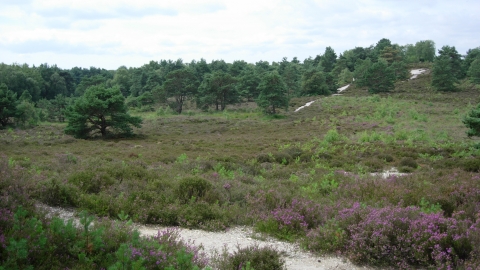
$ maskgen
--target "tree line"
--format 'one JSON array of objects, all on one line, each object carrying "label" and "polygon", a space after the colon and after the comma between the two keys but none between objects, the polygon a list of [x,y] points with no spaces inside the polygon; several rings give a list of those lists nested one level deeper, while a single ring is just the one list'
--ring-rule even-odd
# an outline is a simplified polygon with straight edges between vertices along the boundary
[{"label": "tree line", "polygon": [[336,92],[338,87],[351,83],[367,88],[372,93],[387,92],[393,89],[395,81],[409,78],[408,64],[422,62],[433,62],[432,86],[439,91],[455,91],[455,83],[467,76],[475,83],[480,83],[480,47],[469,50],[465,56],[460,55],[454,47],[444,46],[436,53],[435,43],[430,40],[420,41],[415,44],[400,45],[392,43],[389,39],[383,38],[374,45],[367,47],[356,47],[337,55],[333,48],[327,47],[323,53],[300,61],[295,57],[290,60],[284,58],[278,62],[259,61],[255,63],[248,63],[240,59],[229,64],[223,60],[214,60],[209,63],[204,59],[184,63],[182,59],[153,61],[138,68],[129,68],[122,66],[115,70],[108,70],[92,67],[88,69],[76,67],[69,69],[62,69],[54,65],[43,64],[38,66],[0,64],[0,125],[5,126],[12,123],[22,126],[31,126],[41,121],[56,121],[63,122],[68,114],[68,109],[84,96],[89,88],[97,87],[96,93],[113,89],[121,95],[127,107],[149,110],[154,103],[163,103],[178,114],[182,114],[184,105],[187,100],[194,101],[197,107],[203,110],[223,110],[230,104],[254,100],[265,113],[277,113],[278,109],[287,107],[290,97],[321,95],[329,95]]}]

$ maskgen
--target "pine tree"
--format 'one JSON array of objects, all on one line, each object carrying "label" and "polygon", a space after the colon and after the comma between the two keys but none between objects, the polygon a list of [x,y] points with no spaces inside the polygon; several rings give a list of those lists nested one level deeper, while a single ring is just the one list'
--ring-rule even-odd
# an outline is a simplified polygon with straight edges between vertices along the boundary
[{"label": "pine tree", "polygon": [[262,108],[265,113],[270,114],[276,114],[277,108],[281,107],[288,108],[289,98],[288,100],[287,88],[280,75],[275,71],[271,72],[267,72],[262,78],[258,88],[260,92],[259,96],[256,100],[257,105]]},{"label": "pine tree", "polygon": [[128,136],[133,134],[131,126],[140,127],[142,122],[141,118],[130,116],[127,112],[127,108],[124,102],[125,99],[121,92],[119,87],[107,88],[103,85],[88,87],[84,95],[77,99],[75,103],[67,108],[66,117],[68,120],[68,124],[64,132],[77,138],[87,138],[99,133],[103,138],[109,134],[116,133]]},{"label": "pine tree", "polygon": [[388,67],[386,61],[379,61],[368,68],[368,69],[365,75],[365,82],[369,92],[371,93],[388,92],[394,89],[395,76],[393,70]]},{"label": "pine tree", "polygon": [[432,86],[438,91],[445,91],[443,92],[452,91],[456,91],[454,85],[457,81],[457,80],[451,66],[450,61],[447,57],[440,56],[435,59],[432,70]]}]

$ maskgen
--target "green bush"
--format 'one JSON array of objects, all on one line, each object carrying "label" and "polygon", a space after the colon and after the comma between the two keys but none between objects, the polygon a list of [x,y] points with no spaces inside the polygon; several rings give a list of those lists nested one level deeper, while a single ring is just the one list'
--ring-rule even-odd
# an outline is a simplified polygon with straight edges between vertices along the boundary
[{"label": "green bush", "polygon": [[36,195],[45,203],[54,206],[71,206],[73,207],[78,205],[78,196],[79,192],[80,192],[78,188],[67,183],[63,183],[55,179],[51,179],[50,181],[46,182],[44,188],[43,192]]},{"label": "green bush", "polygon": [[113,179],[110,175],[103,173],[99,173],[92,171],[79,171],[81,172],[76,172],[72,174],[68,179],[69,183],[77,186],[83,191],[87,193],[100,193],[101,189],[109,186],[115,183],[115,179]]},{"label": "green bush", "polygon": [[416,161],[413,158],[407,157],[404,158],[403,157],[399,164],[400,167],[408,167],[413,169],[417,169],[418,165]]},{"label": "green bush", "polygon": [[175,192],[178,198],[181,203],[185,204],[193,200],[203,200],[207,193],[213,189],[213,185],[205,179],[200,177],[188,177],[180,180],[177,188]]},{"label": "green bush", "polygon": [[239,269],[246,270],[277,270],[286,269],[284,260],[281,256],[281,252],[271,247],[265,247],[253,246],[242,248],[238,246],[236,251],[234,251],[231,255],[225,248],[222,253],[217,255],[214,259],[214,265],[216,269],[230,269],[235,270]]},{"label": "green bush", "polygon": [[472,172],[480,172],[480,158],[469,158],[471,159],[464,160],[462,164],[465,171]]}]

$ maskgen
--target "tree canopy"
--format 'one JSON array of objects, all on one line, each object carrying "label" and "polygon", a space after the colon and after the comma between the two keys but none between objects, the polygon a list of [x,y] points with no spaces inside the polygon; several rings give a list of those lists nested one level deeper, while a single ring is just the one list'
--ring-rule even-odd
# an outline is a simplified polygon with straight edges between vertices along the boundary
[{"label": "tree canopy", "polygon": [[433,64],[432,73],[432,85],[437,91],[450,92],[456,90],[454,85],[458,81],[453,70],[450,59],[446,57],[437,57]]},{"label": "tree canopy", "polygon": [[179,115],[183,109],[183,105],[187,98],[192,97],[195,95],[198,86],[197,84],[198,82],[192,69],[188,68],[181,69],[175,70],[167,74],[166,81],[162,84],[167,97],[175,97],[175,110]]},{"label": "tree canopy", "polygon": [[277,108],[282,107],[287,108],[289,103],[287,91],[287,87],[283,81],[280,75],[275,71],[269,72],[263,76],[260,83],[258,87],[260,93],[256,101],[258,106],[263,109],[264,112],[268,114],[276,114]]},{"label": "tree canopy", "polygon": [[469,137],[474,136],[480,136],[480,104],[478,104],[476,108],[474,108],[464,117],[463,122],[466,126],[468,129],[467,134]]},{"label": "tree canopy", "polygon": [[68,107],[66,113],[66,117],[68,121],[68,125],[65,129],[65,133],[72,135],[77,138],[88,138],[100,134],[103,138],[110,134],[116,134],[125,136],[129,136],[133,134],[132,126],[136,127],[140,127],[142,122],[141,118],[131,116],[127,113],[127,109],[124,102],[125,99],[118,87],[106,88],[102,85],[88,87],[83,96],[76,100],[74,104]]},{"label": "tree canopy", "polygon": [[9,90],[6,84],[2,83],[1,85],[0,83],[0,123],[2,127],[4,127],[9,123],[10,119],[14,117],[16,113],[16,107],[17,99],[16,95],[13,91]]},{"label": "tree canopy", "polygon": [[394,89],[395,75],[392,69],[388,67],[386,62],[382,61],[378,61],[380,62],[375,63],[369,67],[365,75],[365,79],[368,90],[371,93],[387,92]]}]

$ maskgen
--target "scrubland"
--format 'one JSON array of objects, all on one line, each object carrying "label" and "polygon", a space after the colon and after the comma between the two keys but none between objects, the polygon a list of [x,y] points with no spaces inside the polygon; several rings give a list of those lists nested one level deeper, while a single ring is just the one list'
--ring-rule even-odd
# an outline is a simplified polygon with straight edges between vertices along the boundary
[{"label": "scrubland", "polygon": [[[150,239],[141,239],[125,221],[221,231],[233,225],[252,225],[256,230],[287,241],[299,241],[304,248],[313,252],[346,256],[355,264],[395,268],[477,269],[480,265],[480,146],[478,139],[466,137],[462,117],[480,101],[480,89],[466,82],[460,85],[460,92],[439,93],[430,88],[431,75],[427,74],[413,80],[397,82],[394,92],[371,96],[366,90],[351,86],[341,96],[292,98],[288,110],[275,117],[263,116],[254,103],[231,106],[221,113],[197,111],[191,104],[183,115],[175,115],[160,107],[153,112],[131,112],[145,119],[133,138],[81,140],[65,135],[63,124],[44,123],[32,129],[0,129],[0,253],[5,269],[32,267],[36,269],[65,268],[85,269],[98,268],[121,269],[192,269],[214,266],[196,247],[177,239],[171,230]],[[217,267],[232,269],[252,267],[235,261],[239,257],[251,262],[261,253],[272,260],[254,269],[276,269],[278,260],[270,250],[244,250],[217,259]],[[72,224],[46,218],[33,207],[36,202],[82,210],[82,228],[78,231]],[[373,174],[393,167],[408,175],[384,178]],[[313,99],[314,104],[299,111],[293,111]],[[105,217],[89,227],[93,219],[90,215]]]}]

